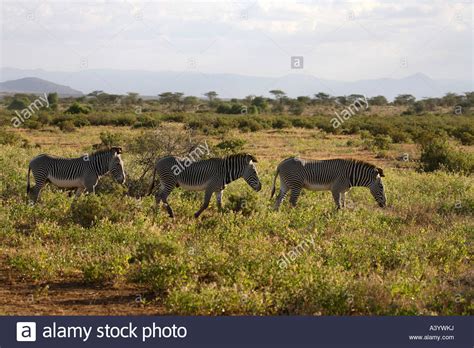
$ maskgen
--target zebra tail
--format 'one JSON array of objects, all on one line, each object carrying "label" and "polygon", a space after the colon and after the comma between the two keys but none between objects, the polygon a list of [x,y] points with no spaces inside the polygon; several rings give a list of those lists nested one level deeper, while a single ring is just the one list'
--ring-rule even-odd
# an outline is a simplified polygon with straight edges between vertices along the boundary
[{"label": "zebra tail", "polygon": [[30,191],[30,175],[31,167],[28,168],[27,183],[27,197]]},{"label": "zebra tail", "polygon": [[153,176],[151,185],[147,194],[148,195],[150,195],[152,192],[154,188],[155,183],[156,171],[156,167],[155,165],[153,172]]},{"label": "zebra tail", "polygon": [[278,167],[274,178],[273,185],[271,193],[271,197],[272,199],[274,195],[276,190],[276,180],[279,174],[279,169]]}]

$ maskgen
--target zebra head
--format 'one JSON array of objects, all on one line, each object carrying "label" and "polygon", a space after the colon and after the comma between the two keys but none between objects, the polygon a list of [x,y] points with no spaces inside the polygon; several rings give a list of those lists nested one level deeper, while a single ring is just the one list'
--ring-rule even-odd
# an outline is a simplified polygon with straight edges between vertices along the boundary
[{"label": "zebra head", "polygon": [[382,181],[382,177],[384,177],[383,169],[379,168],[375,168],[375,176],[370,185],[369,184],[370,191],[372,195],[379,205],[379,206],[383,208],[386,207],[386,198],[384,190],[384,186]]},{"label": "zebra head", "polygon": [[123,162],[121,158],[122,148],[120,147],[111,147],[111,152],[113,156],[109,162],[109,168],[108,168],[115,180],[121,184],[125,183],[126,178],[124,170],[124,166]]},{"label": "zebra head", "polygon": [[261,190],[262,186],[258,176],[257,170],[255,164],[257,160],[253,155],[247,154],[245,156],[245,161],[247,164],[245,168],[244,169],[243,174],[242,176],[249,186],[257,192]]}]

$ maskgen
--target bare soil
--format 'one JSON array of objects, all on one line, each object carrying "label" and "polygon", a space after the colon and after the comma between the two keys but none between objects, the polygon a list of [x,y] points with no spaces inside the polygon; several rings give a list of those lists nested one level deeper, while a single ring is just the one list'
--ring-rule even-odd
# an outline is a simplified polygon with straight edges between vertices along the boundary
[{"label": "bare soil", "polygon": [[73,279],[66,279],[54,282],[41,283],[24,280],[9,267],[4,258],[0,258],[0,315],[106,315],[162,315],[164,311],[162,306],[153,300],[154,296],[135,285],[131,285],[127,283],[96,286],[83,283]]}]

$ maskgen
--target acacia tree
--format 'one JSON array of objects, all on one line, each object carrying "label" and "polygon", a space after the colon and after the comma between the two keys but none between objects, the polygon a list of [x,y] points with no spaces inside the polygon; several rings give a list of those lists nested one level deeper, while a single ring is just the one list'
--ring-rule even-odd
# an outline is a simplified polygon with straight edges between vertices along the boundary
[{"label": "acacia tree", "polygon": [[416,99],[413,95],[409,94],[401,94],[396,97],[395,98],[393,103],[396,105],[413,105],[416,100]]},{"label": "acacia tree", "polygon": [[318,104],[327,104],[329,103],[331,99],[330,95],[322,92],[320,92],[314,95],[315,99],[315,102]]},{"label": "acacia tree", "polygon": [[192,109],[198,105],[199,104],[199,100],[197,97],[193,96],[187,96],[183,99],[183,103],[184,109],[185,110],[188,108]]},{"label": "acacia tree", "polygon": [[201,142],[201,138],[193,130],[178,128],[172,125],[162,125],[158,128],[153,130],[146,131],[135,137],[126,145],[128,152],[134,154],[131,165],[127,168],[130,173],[127,180],[128,182],[129,194],[136,197],[140,197],[145,195],[151,183],[151,179],[156,159],[167,155],[184,156],[195,149]]},{"label": "acacia tree", "polygon": [[210,103],[211,103],[217,98],[218,94],[218,93],[214,91],[210,91],[203,94],[203,95],[207,97],[208,98]]},{"label": "acacia tree", "polygon": [[160,102],[167,105],[170,109],[173,105],[178,105],[179,107],[182,101],[182,98],[184,94],[180,92],[172,93],[174,92],[165,92],[158,95],[159,99]]},{"label": "acacia tree", "polygon": [[272,90],[268,92],[273,95],[275,99],[281,103],[282,103],[282,99],[286,96],[286,93],[284,91],[280,90]]},{"label": "acacia tree", "polygon": [[384,96],[380,95],[379,96],[375,96],[369,99],[369,104],[373,105],[382,106],[387,105],[388,103],[387,99]]}]

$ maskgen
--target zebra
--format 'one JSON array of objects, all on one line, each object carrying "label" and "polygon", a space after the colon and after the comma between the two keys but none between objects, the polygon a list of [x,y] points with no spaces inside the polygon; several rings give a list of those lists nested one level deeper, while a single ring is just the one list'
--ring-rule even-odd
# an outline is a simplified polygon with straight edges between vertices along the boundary
[{"label": "zebra", "polygon": [[386,207],[386,198],[384,190],[384,186],[381,178],[384,177],[383,170],[372,164],[363,161],[352,159],[306,160],[293,157],[284,160],[279,164],[274,178],[271,199],[274,195],[275,191],[276,178],[280,175],[280,192],[275,203],[275,210],[278,210],[282,202],[289,190],[291,190],[290,203],[295,208],[299,196],[303,188],[315,191],[331,190],[337,209],[345,206],[346,193],[354,186],[359,186],[368,187],[372,195],[380,207]]},{"label": "zebra", "polygon": [[[113,147],[109,149],[98,151],[90,155],[86,155],[76,158],[66,158],[51,156],[47,154],[41,154],[31,160],[29,164],[27,182],[27,196],[31,196],[33,203],[37,202],[42,188],[49,182],[58,187],[63,188],[76,188],[76,199],[84,191],[95,193],[95,188],[99,179],[107,173],[111,172],[114,178],[121,184],[125,183],[125,179],[124,165],[121,158],[122,148],[118,147]],[[35,186],[30,189],[30,173],[32,170],[35,181]]]},{"label": "zebra", "polygon": [[167,210],[169,217],[174,218],[174,213],[168,201],[168,197],[174,188],[181,186],[184,190],[199,191],[205,191],[204,201],[200,208],[193,216],[197,219],[203,211],[208,207],[212,194],[216,192],[216,199],[219,210],[222,210],[222,201],[223,191],[226,185],[242,177],[252,189],[258,192],[262,188],[255,165],[257,160],[253,155],[247,154],[235,154],[220,158],[212,158],[189,163],[191,162],[173,156],[169,156],[158,159],[155,166],[153,174],[153,181],[149,190],[149,195],[153,190],[155,181],[156,173],[158,173],[160,181],[160,186],[158,192],[154,194],[157,206],[162,202]]}]

